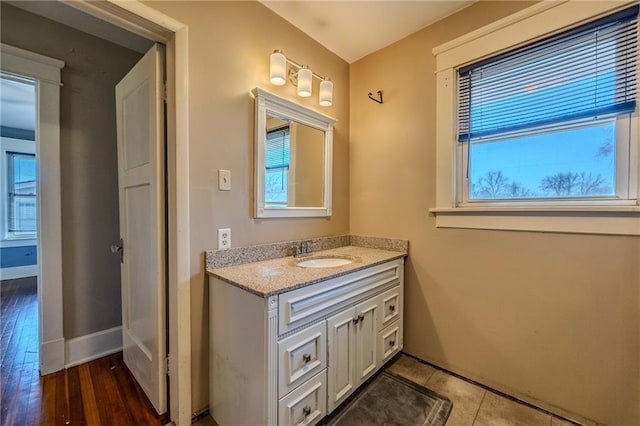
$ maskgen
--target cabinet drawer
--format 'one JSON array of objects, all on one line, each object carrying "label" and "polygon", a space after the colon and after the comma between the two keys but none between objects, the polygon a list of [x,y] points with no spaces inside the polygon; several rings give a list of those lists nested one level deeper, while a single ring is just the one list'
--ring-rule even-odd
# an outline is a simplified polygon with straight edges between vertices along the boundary
[{"label": "cabinet drawer", "polygon": [[294,389],[308,379],[326,368],[327,361],[326,338],[326,322],[324,321],[313,326],[307,328],[284,339],[278,343],[279,376],[278,381],[278,396],[282,397]]},{"label": "cabinet drawer", "polygon": [[320,421],[326,414],[326,370],[324,370],[303,384],[286,396],[279,400],[278,423],[281,426],[299,425],[310,426],[314,425]]},{"label": "cabinet drawer", "polygon": [[380,366],[387,361],[402,349],[403,344],[402,325],[402,321],[397,321],[378,333],[378,365]]},{"label": "cabinet drawer", "polygon": [[381,330],[389,325],[393,322],[401,317],[401,309],[402,307],[400,295],[401,293],[400,286],[397,286],[381,294],[378,299],[379,306],[378,323],[378,330]]},{"label": "cabinet drawer", "polygon": [[399,284],[402,275],[403,259],[398,259],[328,280],[323,282],[287,292],[279,295],[279,334],[283,334],[290,330],[294,329],[346,306],[357,302],[393,286]]}]

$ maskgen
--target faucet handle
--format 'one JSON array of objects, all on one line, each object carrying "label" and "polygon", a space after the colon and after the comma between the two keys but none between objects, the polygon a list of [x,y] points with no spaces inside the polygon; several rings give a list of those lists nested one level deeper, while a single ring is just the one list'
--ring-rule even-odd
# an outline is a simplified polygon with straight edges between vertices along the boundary
[{"label": "faucet handle", "polygon": [[299,245],[293,246],[292,245],[293,256],[295,257],[299,256],[303,254],[307,254],[312,252],[312,250],[310,246],[311,241],[300,241]]}]

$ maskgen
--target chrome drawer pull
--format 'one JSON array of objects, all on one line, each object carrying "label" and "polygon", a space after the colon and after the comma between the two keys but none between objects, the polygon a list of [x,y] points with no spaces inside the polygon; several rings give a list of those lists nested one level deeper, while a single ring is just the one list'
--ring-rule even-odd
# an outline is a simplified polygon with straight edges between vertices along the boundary
[{"label": "chrome drawer pull", "polygon": [[390,342],[389,340],[389,344],[391,347],[395,346],[395,340],[391,340]]},{"label": "chrome drawer pull", "polygon": [[395,310],[395,305],[389,305],[389,310],[392,312],[396,311]]},{"label": "chrome drawer pull", "polygon": [[303,354],[302,358],[304,363],[309,363],[311,360],[311,355],[309,354]]},{"label": "chrome drawer pull", "polygon": [[306,417],[310,415],[311,411],[311,407],[309,406],[305,406],[302,411],[304,416]]}]

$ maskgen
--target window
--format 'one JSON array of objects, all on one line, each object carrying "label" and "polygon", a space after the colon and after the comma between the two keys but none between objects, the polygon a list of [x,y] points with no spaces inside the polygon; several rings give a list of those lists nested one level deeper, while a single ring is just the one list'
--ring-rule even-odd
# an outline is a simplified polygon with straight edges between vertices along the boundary
[{"label": "window", "polygon": [[8,192],[7,197],[7,230],[8,238],[34,238],[37,230],[36,189],[36,178],[35,155],[31,154],[11,152],[7,152],[7,170],[8,174],[7,179]]},{"label": "window", "polygon": [[628,200],[628,171],[624,164],[617,165],[615,161],[629,157],[629,134],[624,128],[636,107],[636,32],[638,7],[636,6],[522,48],[460,68],[458,72],[458,141],[465,145],[460,148],[459,160],[465,173],[458,197],[461,202],[488,202],[492,200],[595,199]]},{"label": "window", "polygon": [[288,203],[288,179],[290,156],[290,134],[289,125],[268,131],[266,141],[265,164],[266,171],[265,176],[265,203],[272,206],[279,206],[286,207]]},{"label": "window", "polygon": [[561,3],[542,2],[486,27],[436,48],[438,89],[436,207],[430,210],[436,217],[436,226],[475,228],[630,234],[640,234],[637,224],[640,151],[638,139],[638,80],[637,35],[638,6],[617,10],[615,4],[569,1]]}]

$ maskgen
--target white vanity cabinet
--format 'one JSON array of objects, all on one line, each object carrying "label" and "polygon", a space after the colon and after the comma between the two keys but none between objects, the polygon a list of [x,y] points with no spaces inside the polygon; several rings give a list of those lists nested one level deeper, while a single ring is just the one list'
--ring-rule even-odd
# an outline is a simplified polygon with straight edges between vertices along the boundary
[{"label": "white vanity cabinet", "polygon": [[219,425],[314,425],[333,410],[402,348],[403,257],[288,291],[262,296],[212,276],[210,282],[210,413]]}]

